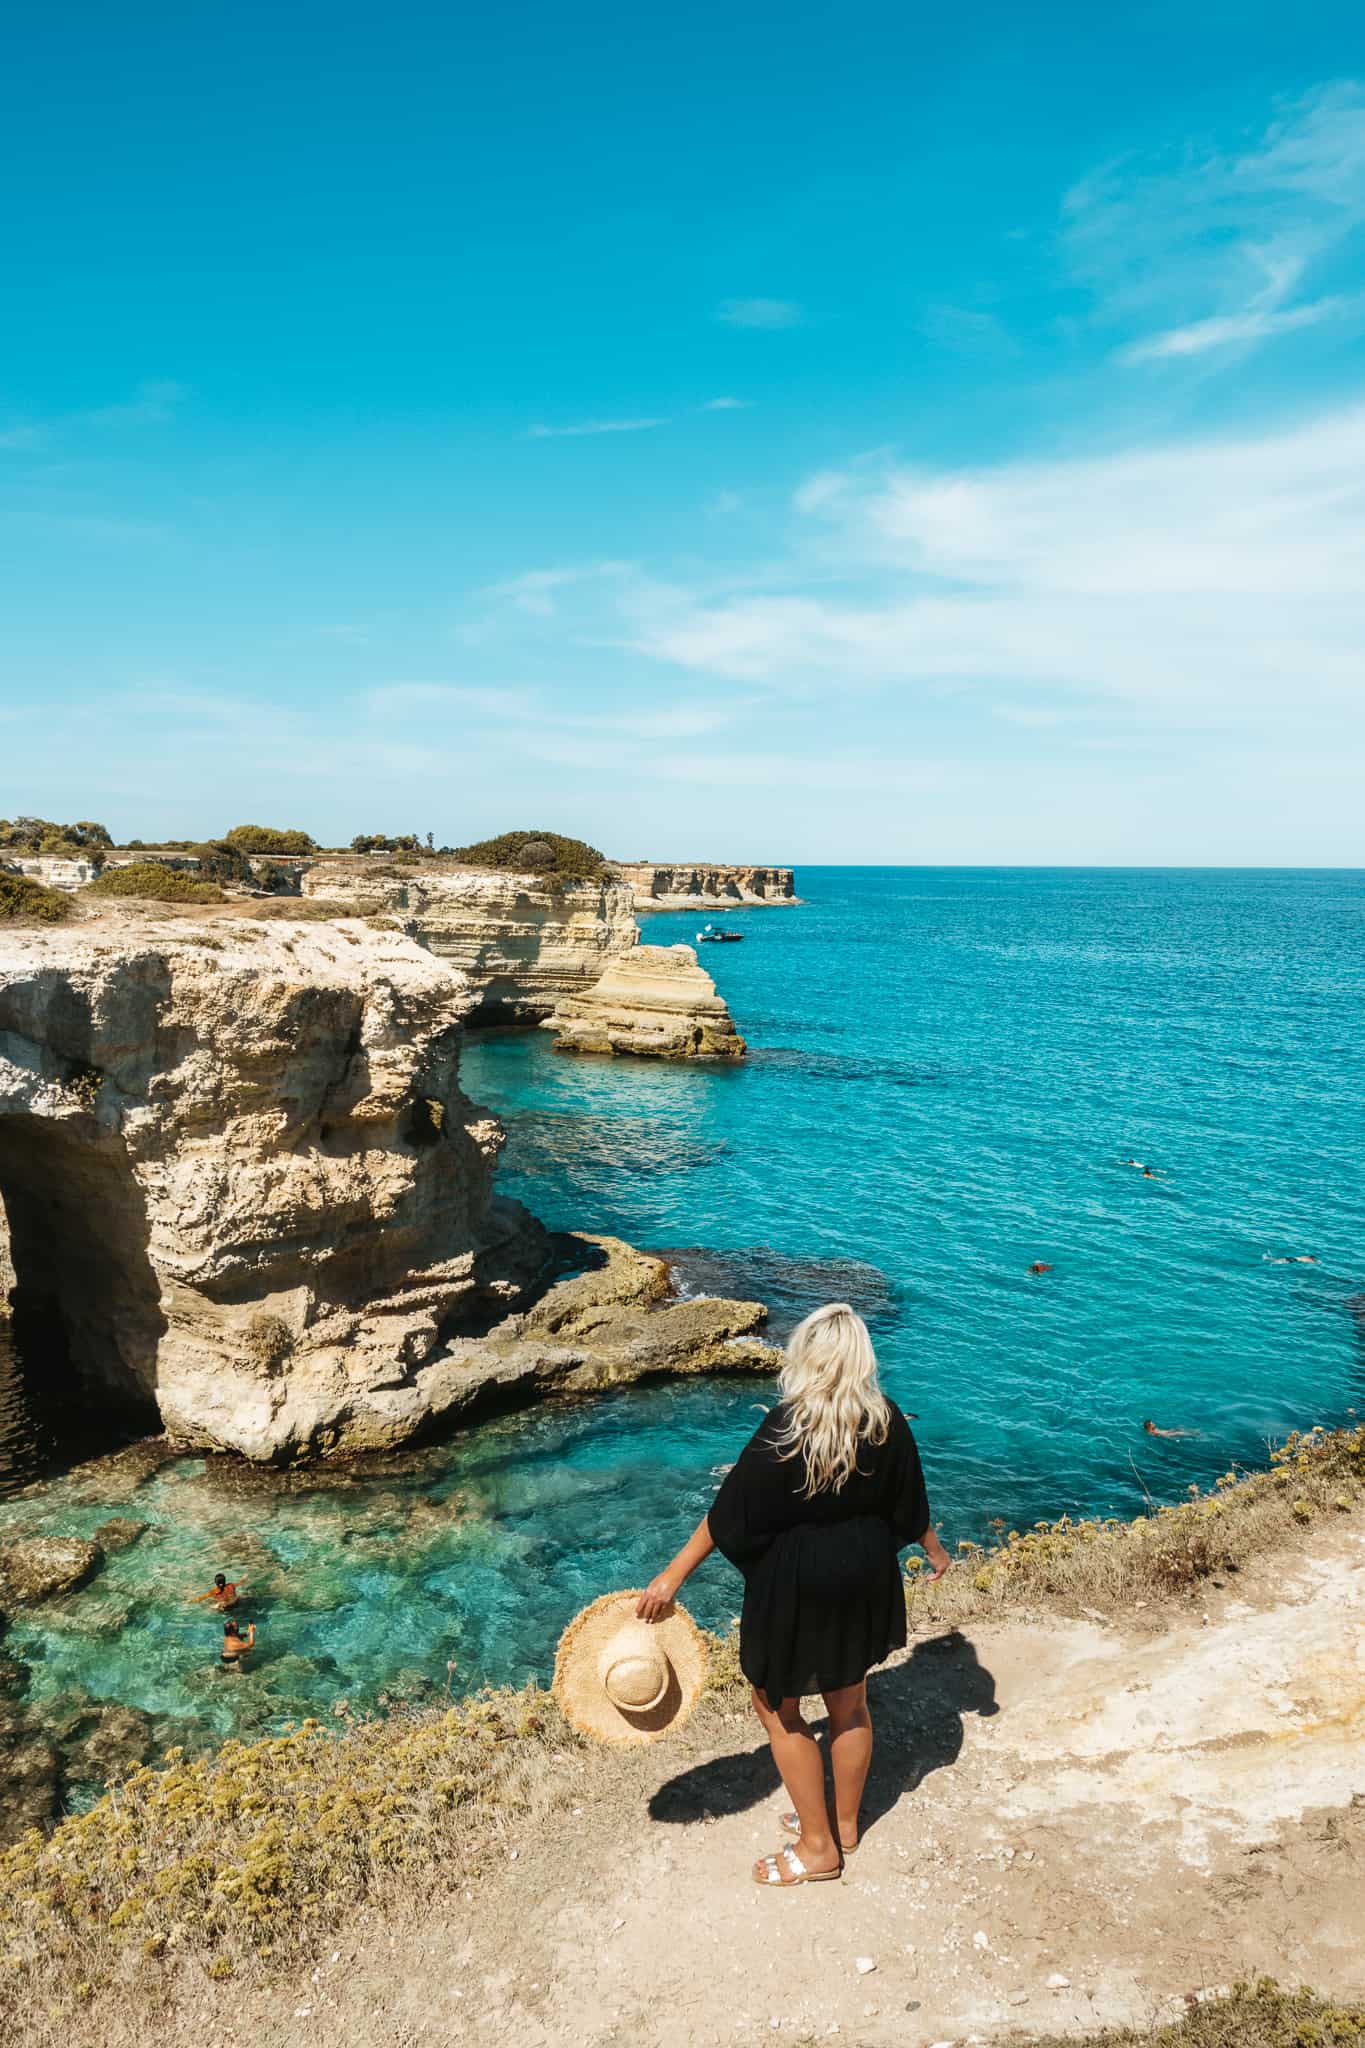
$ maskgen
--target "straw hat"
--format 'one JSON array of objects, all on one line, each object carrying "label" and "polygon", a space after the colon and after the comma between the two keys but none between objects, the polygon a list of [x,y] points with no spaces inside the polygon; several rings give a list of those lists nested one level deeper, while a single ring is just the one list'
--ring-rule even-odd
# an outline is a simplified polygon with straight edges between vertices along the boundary
[{"label": "straw hat", "polygon": [[686,1722],[703,1691],[707,1666],[707,1640],[688,1614],[674,1602],[657,1622],[643,1622],[635,1616],[638,1589],[605,1595],[581,1611],[565,1630],[557,1652],[553,1691],[564,1715],[580,1733],[599,1741],[628,1744],[649,1743]]}]

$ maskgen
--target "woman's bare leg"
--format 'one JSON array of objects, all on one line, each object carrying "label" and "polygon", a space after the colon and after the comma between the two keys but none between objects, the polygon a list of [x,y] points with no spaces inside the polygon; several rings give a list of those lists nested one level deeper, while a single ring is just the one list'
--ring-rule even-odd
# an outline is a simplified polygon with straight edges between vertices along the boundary
[{"label": "woman's bare leg", "polygon": [[776,1710],[769,1708],[763,1695],[755,1687],[752,1701],[770,1742],[773,1756],[799,1819],[801,1831],[794,1848],[807,1870],[829,1870],[839,1867],[839,1849],[830,1830],[825,1794],[823,1763],[816,1741],[802,1717],[799,1699],[784,1699]]},{"label": "woman's bare leg", "polygon": [[823,1695],[829,1718],[829,1740],[835,1790],[835,1804],[839,1843],[847,1851],[856,1846],[859,1835],[859,1816],[873,1749],[873,1734],[864,1681],[860,1684]]}]

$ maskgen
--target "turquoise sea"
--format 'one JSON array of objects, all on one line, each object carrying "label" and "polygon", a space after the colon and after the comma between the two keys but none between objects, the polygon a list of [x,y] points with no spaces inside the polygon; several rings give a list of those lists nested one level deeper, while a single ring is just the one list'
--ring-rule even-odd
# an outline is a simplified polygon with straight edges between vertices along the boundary
[{"label": "turquoise sea", "polygon": [[[562,1058],[545,1033],[494,1034],[470,1043],[463,1064],[465,1090],[508,1124],[503,1183],[552,1224],[608,1231],[673,1253],[684,1286],[768,1299],[779,1331],[821,1299],[851,1299],[871,1322],[889,1390],[916,1418],[936,1516],[949,1542],[1064,1511],[1129,1513],[1248,1463],[1292,1427],[1343,1421],[1365,1401],[1365,875],[1355,873],[855,869],[800,870],[805,907],[726,913],[745,943],[702,950],[752,1050],[734,1070]],[[289,1715],[549,1673],[559,1629],[587,1598],[651,1576],[689,1533],[771,1391],[748,1378],[642,1390],[505,1417],[375,1473],[264,1484],[191,1459],[166,1466],[115,1509],[150,1525],[87,1592],[13,1625],[3,1650],[30,1665],[29,1703],[57,1716],[85,1694],[142,1708],[160,1739],[270,1726]],[[212,1668],[217,1625],[183,1600],[217,1568],[247,1572],[262,1642],[253,1671],[225,1678]],[[79,1471],[0,1506],[0,1530],[91,1530],[114,1509]],[[738,1608],[738,1580],[713,1559],[686,1595],[702,1619],[721,1624]],[[644,918],[646,943],[692,942],[696,914]],[[1198,1433],[1175,1442],[1145,1436],[1146,1418]]]}]

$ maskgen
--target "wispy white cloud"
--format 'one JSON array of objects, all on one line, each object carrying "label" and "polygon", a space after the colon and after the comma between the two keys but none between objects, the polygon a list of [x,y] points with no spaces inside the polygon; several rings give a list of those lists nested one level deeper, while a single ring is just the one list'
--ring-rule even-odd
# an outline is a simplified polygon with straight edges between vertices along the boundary
[{"label": "wispy white cloud", "polygon": [[556,425],[541,423],[533,424],[527,431],[528,438],[538,439],[553,438],[572,438],[611,434],[631,433],[655,429],[668,425],[670,420],[662,415],[585,421]]},{"label": "wispy white cloud", "polygon": [[173,418],[178,408],[189,395],[187,386],[173,380],[143,380],[138,384],[132,398],[123,402],[89,410],[76,417],[98,426],[129,426],[166,423]]},{"label": "wispy white cloud", "polygon": [[605,560],[584,565],[544,568],[527,571],[487,587],[485,595],[510,602],[515,608],[531,616],[550,617],[556,609],[556,593],[583,583],[628,574],[632,566],[627,561]]},{"label": "wispy white cloud", "polygon": [[762,297],[724,299],[717,309],[716,318],[725,324],[745,328],[774,330],[794,327],[802,322],[804,310],[798,302],[783,299]]},{"label": "wispy white cloud", "polygon": [[731,411],[751,408],[753,401],[731,396],[719,396],[703,402],[699,409],[705,412],[716,412]]},{"label": "wispy white cloud", "polygon": [[1282,310],[1249,310],[1240,314],[1217,316],[1162,332],[1120,350],[1119,360],[1130,364],[1200,355],[1212,350],[1259,342],[1318,323],[1356,308],[1361,301],[1353,296],[1331,295],[1304,305]]},{"label": "wispy white cloud", "polygon": [[1129,158],[1103,166],[1078,182],[1063,200],[1064,244],[1073,269],[1098,295],[1102,318],[1161,325],[1118,350],[1125,364],[1144,364],[1239,352],[1363,307],[1361,298],[1317,291],[1307,298],[1299,296],[1365,225],[1365,83],[1346,79],[1322,87],[1283,107],[1269,126],[1242,150],[1187,149],[1174,159],[1151,162]]},{"label": "wispy white cloud", "polygon": [[1059,696],[1135,703],[1176,730],[1211,719],[1235,727],[1342,713],[1365,696],[1365,407],[1351,407],[1291,431],[1237,440],[1171,443],[1111,456],[944,472],[889,467],[821,476],[796,495],[799,509],[829,535],[828,574],[847,588],[820,590],[819,543],[806,542],[795,593],[770,574],[732,595],[713,599],[676,590],[636,610],[634,646],[671,666],[814,699],[846,685],[961,694],[1055,708]]}]

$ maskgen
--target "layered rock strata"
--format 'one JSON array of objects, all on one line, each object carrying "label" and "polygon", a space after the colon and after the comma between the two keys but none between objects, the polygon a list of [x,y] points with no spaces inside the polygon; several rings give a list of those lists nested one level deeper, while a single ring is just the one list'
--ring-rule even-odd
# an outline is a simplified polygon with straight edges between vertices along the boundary
[{"label": "layered rock strata", "polygon": [[625,1054],[670,1059],[739,1059],[746,1048],[713,981],[700,966],[694,949],[683,944],[670,947],[640,946],[612,963],[588,993],[563,1000],[545,1027],[556,1032],[556,1051],[574,1053]]},{"label": "layered rock strata", "polygon": [[794,871],[789,868],[701,863],[664,865],[644,863],[621,863],[618,871],[632,889],[635,910],[706,909],[799,904],[794,885]]},{"label": "layered rock strata", "polygon": [[361,924],[191,924],[126,919],[0,937],[0,1193],[8,1219],[17,1324],[43,1328],[45,1365],[83,1405],[160,1419],[175,1438],[274,1459],[363,1443],[437,1347],[448,1320],[475,1301],[516,1299],[546,1256],[544,1233],[525,1212],[492,1196],[501,1127],[461,1095],[456,1075],[468,984],[411,941]]},{"label": "layered rock strata", "polygon": [[303,873],[301,885],[304,896],[346,902],[392,919],[393,925],[469,979],[474,994],[469,1019],[474,1024],[530,1024],[546,1019],[563,996],[592,987],[609,961],[630,951],[638,941],[632,889],[614,876],[592,881],[559,882],[542,875],[471,869],[412,868],[364,859],[314,861]]},{"label": "layered rock strata", "polygon": [[[119,1408],[180,1442],[277,1462],[398,1445],[453,1413],[558,1387],[572,1392],[654,1372],[750,1365],[762,1310],[752,1302],[661,1305],[667,1268],[616,1247],[553,1240],[521,1206],[494,1196],[501,1126],[462,1095],[457,1076],[463,1020],[478,999],[466,978],[404,934],[374,930],[364,921],[258,923],[227,915],[191,921],[124,913],[70,927],[0,934],[0,1199],[7,1219],[16,1325],[39,1335],[47,1391],[95,1420]],[[587,1270],[561,1279],[566,1255]]]}]

